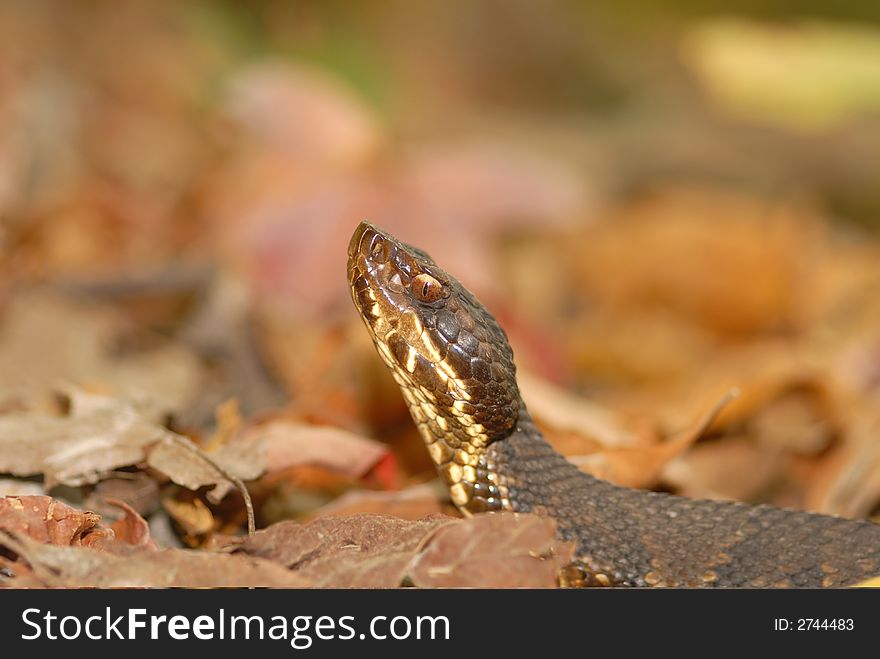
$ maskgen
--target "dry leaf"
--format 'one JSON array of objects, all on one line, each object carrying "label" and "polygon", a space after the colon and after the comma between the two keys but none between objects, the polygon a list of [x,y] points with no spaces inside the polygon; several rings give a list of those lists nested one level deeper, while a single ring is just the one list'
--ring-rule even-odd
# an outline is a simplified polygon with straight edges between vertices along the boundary
[{"label": "dry leaf", "polygon": [[423,587],[497,587],[502,588],[525,587],[529,588],[556,587],[559,571],[574,558],[574,544],[558,540],[555,535],[555,523],[550,518],[512,513],[479,515],[438,529],[424,542],[424,548],[410,565],[409,575],[415,585]]},{"label": "dry leaf", "polygon": [[381,459],[389,453],[387,447],[380,443],[338,428],[316,426],[284,420],[276,420],[252,426],[243,431],[241,441],[262,440],[266,453],[266,461],[271,473],[299,465],[312,464],[330,468],[353,478],[361,478]]},{"label": "dry leaf", "polygon": [[121,509],[124,513],[122,517],[111,523],[110,527],[113,531],[117,541],[133,546],[155,550],[159,549],[151,536],[149,526],[145,519],[138,514],[134,509],[123,501],[109,498],[107,502]]},{"label": "dry leaf", "polygon": [[[164,588],[171,587],[188,588],[307,587],[312,585],[301,577],[272,562],[249,556],[174,549],[156,551],[133,547],[124,556],[85,548],[44,545],[24,536],[9,536],[0,532],[0,546],[14,553],[27,562],[32,572],[29,585],[46,587],[85,588]],[[14,576],[5,583],[11,586],[17,586]]]},{"label": "dry leaf", "polygon": [[164,499],[162,505],[168,513],[181,527],[185,535],[193,538],[206,535],[215,529],[216,523],[211,511],[200,499],[196,498],[191,501],[180,501],[173,499]]},{"label": "dry leaf", "polygon": [[837,430],[835,415],[828,400],[830,397],[825,387],[821,387],[821,382],[806,383],[810,388],[798,387],[795,382],[791,388],[756,412],[749,423],[758,442],[771,451],[780,450],[803,455],[816,455],[828,448]]},{"label": "dry leaf", "polygon": [[569,456],[569,459],[583,470],[598,477],[624,486],[642,488],[652,486],[658,481],[663,470],[667,463],[682,454],[708,429],[724,407],[739,394],[734,390],[725,395],[691,427],[678,435],[660,443],[640,447],[608,449],[586,456]]},{"label": "dry leaf", "polygon": [[97,396],[71,396],[71,408],[68,416],[53,416],[37,412],[14,413],[0,416],[0,471],[20,476],[43,474],[45,487],[50,487],[55,483],[78,485],[97,482],[103,474],[120,467],[136,464],[144,459],[147,447],[171,435],[170,431],[144,416],[140,407],[133,401]]},{"label": "dry leaf", "polygon": [[430,532],[447,524],[456,522],[454,518],[438,515],[415,521],[410,521],[384,515],[355,515],[344,517],[325,517],[303,524],[292,522],[280,522],[260,531],[254,536],[243,541],[239,552],[272,560],[288,567],[298,575],[322,587],[358,587],[389,588],[401,585],[407,573],[407,568],[424,539]]},{"label": "dry leaf", "polygon": [[44,494],[44,490],[41,484],[23,480],[0,478],[0,497],[9,496],[40,496]]},{"label": "dry leaf", "polygon": [[0,498],[0,529],[18,534],[24,534],[39,542],[65,546],[83,544],[83,538],[89,534],[101,530],[99,524],[101,517],[95,513],[79,511],[51,497],[45,496],[21,496]]},{"label": "dry leaf", "polygon": [[397,491],[383,491],[357,490],[348,492],[313,513],[312,518],[318,518],[330,515],[345,516],[360,514],[384,514],[411,520],[417,520],[433,514],[448,513],[453,507],[443,505],[442,501],[449,497],[444,486],[436,482],[429,484],[421,484]]},{"label": "dry leaf", "polygon": [[91,511],[80,511],[48,496],[27,496],[0,498],[0,529],[17,536],[25,535],[41,543],[62,546],[78,546],[123,553],[134,546],[152,550],[157,548],[150,535],[149,528],[145,520],[126,504],[118,501],[111,502],[123,511],[123,516],[108,527],[100,524],[101,516]]},{"label": "dry leaf", "polygon": [[695,498],[723,498],[741,501],[752,501],[781,476],[785,461],[779,452],[768,453],[766,449],[762,450],[750,437],[730,436],[704,444],[698,444],[668,463],[663,470],[663,482],[675,487],[676,493]]},{"label": "dry leaf", "polygon": [[830,453],[815,470],[807,488],[805,506],[810,510],[849,517],[861,517],[869,514],[880,500],[880,444],[877,439],[880,434],[880,421],[875,412],[859,414],[854,408],[851,412],[853,417],[847,445],[839,447]]},{"label": "dry leaf", "polygon": [[141,515],[149,515],[159,506],[159,486],[155,479],[143,472],[117,472],[115,477],[105,479],[96,484],[93,491],[85,500],[84,507],[92,509],[101,514],[109,514],[113,512],[113,507],[107,504],[107,500],[116,500],[124,502]]},{"label": "dry leaf", "polygon": [[152,449],[147,457],[147,463],[153,468],[163,473],[177,484],[193,490],[209,485],[212,489],[208,493],[208,498],[216,504],[236,485],[202,456],[207,456],[229,474],[243,480],[253,480],[262,475],[266,467],[266,459],[261,439],[257,438],[233,442],[209,454],[204,453],[194,444],[185,438],[166,436]]},{"label": "dry leaf", "polygon": [[630,446],[638,442],[634,433],[624,427],[622,420],[612,411],[581,396],[577,396],[526,371],[519,369],[517,376],[517,380],[530,412],[538,421],[557,430],[573,432],[593,440],[606,447],[619,447]]},{"label": "dry leaf", "polygon": [[204,450],[210,453],[229,443],[242,429],[245,424],[242,418],[238,402],[235,398],[231,398],[220,405],[215,409],[216,427],[215,431],[212,435],[204,444]]}]

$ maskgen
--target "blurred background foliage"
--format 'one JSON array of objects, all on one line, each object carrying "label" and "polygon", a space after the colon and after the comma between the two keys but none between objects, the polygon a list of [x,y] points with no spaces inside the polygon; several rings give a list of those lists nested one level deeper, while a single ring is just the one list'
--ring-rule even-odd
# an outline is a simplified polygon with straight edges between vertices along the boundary
[{"label": "blurred background foliage", "polygon": [[[235,396],[246,419],[269,410],[374,436],[391,445],[399,462],[396,485],[432,472],[392,381],[381,368],[347,298],[344,245],[359,220],[365,217],[418,245],[480,295],[508,328],[525,376],[539,380],[529,399],[560,444],[586,467],[628,483],[700,495],[763,500],[849,514],[869,514],[880,500],[880,461],[875,450],[880,391],[880,7],[876,3],[732,2],[626,0],[607,4],[570,0],[412,1],[8,0],[0,4],[0,397],[3,409],[28,408],[37,393],[64,381],[117,394],[148,393],[175,413],[179,427],[206,433],[219,403]],[[734,384],[745,392],[687,456],[652,457],[629,478],[613,470],[619,446],[656,448]],[[291,488],[339,493],[340,481],[316,486],[312,475]],[[605,407],[591,408],[565,398],[573,392]],[[326,499],[306,499],[292,508],[309,511]]]}]

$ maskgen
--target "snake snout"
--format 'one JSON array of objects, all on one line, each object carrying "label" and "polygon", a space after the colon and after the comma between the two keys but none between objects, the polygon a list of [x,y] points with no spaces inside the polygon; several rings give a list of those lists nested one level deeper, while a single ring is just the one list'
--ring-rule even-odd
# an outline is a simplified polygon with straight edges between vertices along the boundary
[{"label": "snake snout", "polygon": [[352,235],[348,248],[348,255],[350,260],[358,255],[358,253],[365,253],[361,251],[361,246],[365,240],[369,241],[377,232],[376,228],[367,221],[362,221],[357,227]]},{"label": "snake snout", "polygon": [[391,255],[396,241],[389,235],[367,221],[362,221],[356,229],[349,243],[348,252],[350,265],[359,255],[369,262],[375,265],[387,261]]}]

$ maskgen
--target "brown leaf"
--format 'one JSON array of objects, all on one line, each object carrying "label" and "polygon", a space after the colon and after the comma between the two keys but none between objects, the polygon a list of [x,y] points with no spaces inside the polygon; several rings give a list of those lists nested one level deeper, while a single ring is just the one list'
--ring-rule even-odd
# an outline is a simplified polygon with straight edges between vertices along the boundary
[{"label": "brown leaf", "polygon": [[102,514],[111,514],[114,508],[106,503],[110,500],[117,500],[125,502],[141,515],[149,515],[159,506],[159,486],[155,479],[143,472],[118,472],[115,477],[100,481],[84,502],[84,507]]},{"label": "brown leaf", "polygon": [[133,508],[123,501],[108,498],[107,502],[123,510],[124,515],[110,525],[118,541],[133,546],[155,550],[159,549],[151,536],[149,526],[145,519],[138,514]]},{"label": "brown leaf", "polygon": [[215,433],[205,442],[204,449],[209,452],[216,450],[229,443],[232,439],[244,426],[244,421],[242,418],[239,405],[237,399],[231,398],[219,405],[215,410],[216,426]]},{"label": "brown leaf", "polygon": [[676,493],[695,498],[723,498],[741,501],[752,501],[781,476],[784,463],[783,456],[777,452],[769,453],[758,446],[751,438],[743,436],[730,436],[704,444],[697,445],[668,463],[663,471],[663,481],[675,487]]},{"label": "brown leaf", "polygon": [[447,512],[442,504],[442,495],[439,488],[431,484],[421,484],[398,491],[383,491],[357,490],[348,492],[316,511],[312,517],[318,518],[330,515],[342,516],[369,513],[390,515],[410,520],[417,520],[433,514]]},{"label": "brown leaf", "polygon": [[839,447],[828,455],[815,471],[807,489],[804,505],[808,510],[850,517],[860,517],[870,514],[880,499],[880,421],[875,412],[853,409],[848,445]]},{"label": "brown leaf", "polygon": [[[319,323],[303,318],[296,320],[276,310],[261,310],[257,324],[258,339],[268,362],[272,363],[275,376],[289,393],[289,409],[296,421],[307,420],[312,423],[344,428],[355,427],[364,421],[364,410],[383,412],[384,408],[381,399],[367,409],[365,400],[373,401],[377,395],[371,368],[352,368],[352,364],[371,363],[375,350],[357,317],[348,316],[345,323]],[[395,396],[399,399],[399,390],[393,382]]]},{"label": "brown leaf", "polygon": [[645,487],[653,485],[658,481],[664,467],[672,460],[684,452],[708,429],[724,407],[740,393],[736,390],[731,390],[713,405],[711,409],[689,428],[677,436],[661,443],[646,446],[609,449],[586,456],[569,456],[569,459],[583,470],[596,476],[629,487]]},{"label": "brown leaf", "polygon": [[91,511],[80,511],[48,496],[27,496],[0,498],[0,529],[19,535],[23,534],[40,542],[60,546],[80,546],[116,552],[135,546],[153,550],[157,548],[150,535],[149,528],[146,521],[124,502],[116,501],[108,502],[122,509],[124,515],[108,527],[100,524],[101,516]]},{"label": "brown leaf", "polygon": [[148,446],[170,435],[170,431],[147,418],[138,404],[132,401],[93,395],[79,394],[71,397],[71,408],[68,416],[57,416],[36,412],[25,412],[0,416],[0,471],[20,476],[43,474],[46,488],[55,483],[78,485],[97,482],[103,474],[119,467],[135,464],[143,460]]},{"label": "brown leaf", "polygon": [[344,517],[324,517],[305,524],[288,521],[275,524],[244,540],[238,552],[272,560],[286,566],[317,586],[328,587],[350,587],[389,588],[401,585],[407,573],[408,566],[429,533],[447,524],[454,523],[455,519],[437,514],[414,522],[384,515],[355,515]]},{"label": "brown leaf", "polygon": [[179,501],[175,499],[164,499],[162,505],[168,513],[181,527],[185,535],[192,538],[210,533],[216,526],[212,512],[200,499],[196,498],[191,501]]},{"label": "brown leaf", "polygon": [[[123,555],[75,547],[57,547],[41,544],[25,536],[11,536],[0,532],[0,546],[10,550],[26,561],[32,569],[33,575],[26,575],[33,585],[48,587],[94,588],[152,588],[175,587],[185,588],[306,587],[311,585],[308,581],[273,562],[245,555],[235,555],[175,549],[154,551],[141,547],[133,547]],[[16,578],[12,577],[7,584],[16,586]]]},{"label": "brown leaf", "polygon": [[314,464],[330,468],[353,478],[361,478],[389,451],[385,445],[339,428],[315,426],[284,420],[274,420],[264,424],[252,426],[242,433],[242,441],[260,439],[264,442],[267,463],[271,473],[304,464]]},{"label": "brown leaf", "polygon": [[0,497],[7,496],[22,496],[26,495],[41,496],[45,493],[41,484],[33,482],[10,478],[8,479],[0,478]]},{"label": "brown leaf", "polygon": [[90,512],[79,511],[48,496],[0,497],[0,529],[19,534],[24,534],[39,542],[65,546],[83,544],[83,537],[99,529],[100,515]]},{"label": "brown leaf", "polygon": [[633,432],[625,427],[622,420],[612,411],[584,397],[575,395],[536,376],[521,369],[518,372],[517,380],[530,411],[539,421],[558,430],[573,432],[587,437],[606,447],[619,447],[630,446],[638,442]]},{"label": "brown leaf", "polygon": [[777,398],[769,401],[763,408],[756,410],[749,424],[761,445],[776,451],[782,450],[800,454],[818,454],[827,449],[836,432],[834,416],[826,389],[819,381],[805,383],[800,387],[795,383]]},{"label": "brown leaf", "polygon": [[148,454],[147,462],[151,467],[163,473],[177,484],[193,490],[206,486],[212,486],[207,497],[214,502],[218,502],[235,486],[226,476],[201,456],[206,455],[214,462],[230,474],[242,480],[254,480],[264,472],[266,467],[266,459],[261,439],[257,438],[233,442],[209,454],[203,452],[194,444],[185,438],[166,436]]},{"label": "brown leaf", "polygon": [[414,584],[423,587],[498,587],[502,588],[523,587],[556,587],[559,570],[572,561],[575,545],[557,540],[555,536],[555,524],[551,519],[532,515],[501,513],[481,515],[439,528],[427,539],[424,549],[411,564],[409,574]]}]

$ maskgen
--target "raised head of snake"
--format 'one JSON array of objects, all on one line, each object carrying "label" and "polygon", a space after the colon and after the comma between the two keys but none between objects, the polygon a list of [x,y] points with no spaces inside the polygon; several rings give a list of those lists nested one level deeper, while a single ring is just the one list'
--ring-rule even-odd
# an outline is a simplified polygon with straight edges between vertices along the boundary
[{"label": "raised head of snake", "polygon": [[390,367],[442,478],[448,483],[454,503],[466,512],[504,509],[506,493],[484,458],[484,450],[491,442],[508,436],[516,427],[522,407],[511,350],[507,338],[495,319],[462,284],[439,267],[427,254],[364,222],[355,231],[348,249],[348,273],[353,299],[383,360]]}]

